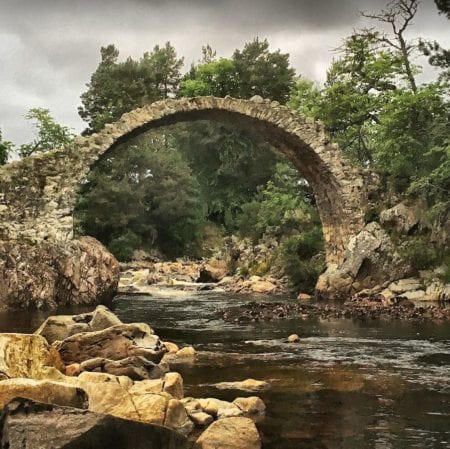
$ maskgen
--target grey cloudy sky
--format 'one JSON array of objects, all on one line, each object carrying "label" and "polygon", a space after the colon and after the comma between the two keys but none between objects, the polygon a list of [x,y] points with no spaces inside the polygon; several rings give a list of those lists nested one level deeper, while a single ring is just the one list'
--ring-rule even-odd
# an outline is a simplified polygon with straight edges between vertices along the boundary
[{"label": "grey cloudy sky", "polygon": [[[229,56],[235,48],[242,48],[243,44],[257,36],[268,39],[273,50],[278,49],[290,53],[292,63],[298,73],[322,82],[333,55],[332,49],[355,28],[364,24],[358,10],[377,10],[385,4],[383,0],[99,0],[0,0],[0,126],[6,138],[19,144],[31,138],[32,131],[23,118],[30,107],[48,107],[58,121],[79,132],[85,127],[77,113],[80,95],[99,61],[99,48],[112,42],[118,46],[122,57],[129,56],[138,57],[155,46],[170,40],[180,56],[185,56],[186,67],[199,59],[201,46],[208,43],[222,56]],[[410,37],[420,36],[437,40],[450,47],[449,20],[438,15],[433,0],[423,0]]]}]

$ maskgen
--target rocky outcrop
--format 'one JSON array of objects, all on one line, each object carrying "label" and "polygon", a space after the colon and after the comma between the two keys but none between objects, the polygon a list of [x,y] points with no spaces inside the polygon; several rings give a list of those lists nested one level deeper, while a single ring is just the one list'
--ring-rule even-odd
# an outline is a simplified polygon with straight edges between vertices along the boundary
[{"label": "rocky outcrop", "polygon": [[386,228],[394,229],[397,233],[406,235],[411,233],[414,229],[418,227],[424,215],[424,212],[427,208],[423,201],[415,200],[417,201],[405,200],[391,208],[381,212],[380,217],[380,223]]},{"label": "rocky outcrop", "polygon": [[190,445],[185,437],[167,428],[118,418],[78,409],[38,403],[27,400],[15,400],[6,407],[3,414],[0,430],[2,436],[1,447],[11,449],[102,449],[187,449]]},{"label": "rocky outcrop", "polygon": [[317,291],[323,296],[330,297],[338,297],[343,296],[366,289],[371,289],[393,280],[400,279],[408,275],[410,269],[398,253],[387,233],[382,229],[378,223],[373,222],[366,225],[361,232],[350,240],[342,265],[338,268],[330,268],[320,277],[316,286]]},{"label": "rocky outcrop", "polygon": [[68,244],[52,242],[41,242],[36,244],[14,241],[0,241],[0,309],[53,308],[70,304],[88,304],[107,303],[111,301],[116,291],[119,278],[119,265],[113,256],[95,239],[88,237],[83,237]]}]

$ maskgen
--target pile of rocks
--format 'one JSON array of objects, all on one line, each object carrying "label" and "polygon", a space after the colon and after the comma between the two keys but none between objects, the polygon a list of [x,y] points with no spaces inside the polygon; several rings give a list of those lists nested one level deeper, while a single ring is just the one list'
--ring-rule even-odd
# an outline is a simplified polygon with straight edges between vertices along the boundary
[{"label": "pile of rocks", "polygon": [[261,294],[278,294],[288,292],[284,282],[270,275],[261,276],[255,275],[246,277],[240,274],[230,275],[228,265],[223,259],[214,258],[209,260],[201,262],[179,260],[174,262],[142,262],[130,264],[123,264],[119,286],[119,292],[127,294],[143,294],[150,295],[156,293],[160,294],[160,288],[171,287],[172,293],[166,293],[176,297],[176,292],[181,290],[190,291],[212,290],[216,291],[248,294],[252,293]]},{"label": "pile of rocks", "polygon": [[[218,447],[225,441],[230,449],[260,449],[260,438],[251,416],[263,413],[265,406],[258,397],[238,398],[233,403],[210,398],[206,399],[184,398],[183,379],[179,373],[171,372],[168,361],[196,356],[192,347],[179,349],[175,344],[162,342],[149,326],[143,323],[124,324],[104,306],[99,306],[92,313],[70,316],[55,316],[48,318],[34,334],[0,334],[0,408],[4,409],[2,448],[22,449],[21,441],[26,441],[26,447],[56,448],[101,447],[182,449],[191,447],[193,442],[196,449],[208,449]],[[35,432],[39,428],[46,432]]]},{"label": "pile of rocks", "polygon": [[219,317],[226,321],[245,324],[250,322],[269,321],[297,317],[304,319],[309,318],[320,318],[325,319],[338,318],[359,319],[363,320],[372,319],[425,321],[450,321],[450,308],[439,304],[419,305],[403,297],[396,297],[387,303],[382,295],[363,295],[359,294],[352,297],[344,302],[319,301],[315,302],[302,301],[297,302],[248,302],[238,307],[231,306],[217,312]]}]

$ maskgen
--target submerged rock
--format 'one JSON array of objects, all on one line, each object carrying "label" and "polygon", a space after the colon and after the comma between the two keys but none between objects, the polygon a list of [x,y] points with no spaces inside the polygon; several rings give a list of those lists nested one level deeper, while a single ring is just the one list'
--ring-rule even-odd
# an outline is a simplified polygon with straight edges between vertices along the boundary
[{"label": "submerged rock", "polygon": [[65,407],[38,403],[27,400],[15,400],[6,407],[3,414],[0,431],[2,435],[1,447],[11,449],[106,449],[187,449],[189,445],[185,437],[167,428],[126,420],[111,416]]},{"label": "submerged rock", "polygon": [[243,381],[227,382],[223,382],[214,384],[215,387],[222,390],[229,389],[234,389],[246,391],[261,391],[270,388],[270,384],[265,381],[261,381],[253,379],[247,379]]}]

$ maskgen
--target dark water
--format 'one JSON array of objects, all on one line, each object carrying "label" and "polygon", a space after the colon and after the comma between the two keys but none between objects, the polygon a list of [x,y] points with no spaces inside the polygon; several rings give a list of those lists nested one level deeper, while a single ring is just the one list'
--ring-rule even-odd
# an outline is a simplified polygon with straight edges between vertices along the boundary
[{"label": "dark water", "polygon": [[[257,424],[263,436],[263,449],[373,449],[407,449],[450,448],[450,324],[400,322],[302,319],[298,318],[269,323],[232,324],[217,319],[216,310],[246,300],[228,295],[203,294],[181,298],[119,297],[115,302],[115,311],[124,322],[143,321],[149,323],[163,339],[182,344],[193,344],[200,353],[196,364],[175,367],[184,375],[186,395],[201,397],[212,396],[229,400],[247,394],[237,391],[224,391],[213,387],[216,382],[243,380],[249,378],[270,381],[272,388],[259,394],[267,404],[266,418]],[[0,331],[28,331],[37,327],[46,314],[14,314],[13,318],[9,315],[0,315]],[[292,332],[300,335],[301,343],[292,345],[283,341]]]}]

